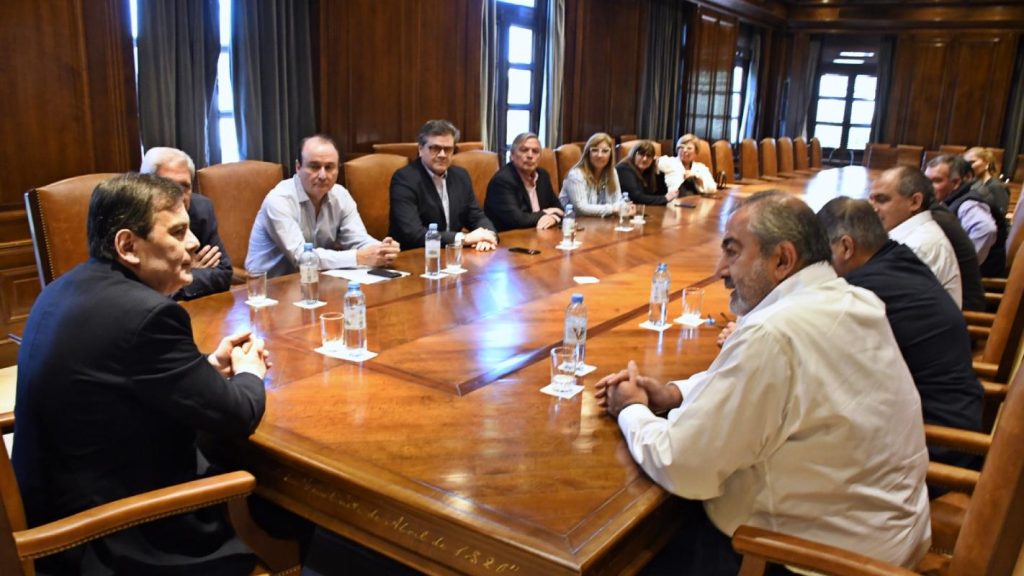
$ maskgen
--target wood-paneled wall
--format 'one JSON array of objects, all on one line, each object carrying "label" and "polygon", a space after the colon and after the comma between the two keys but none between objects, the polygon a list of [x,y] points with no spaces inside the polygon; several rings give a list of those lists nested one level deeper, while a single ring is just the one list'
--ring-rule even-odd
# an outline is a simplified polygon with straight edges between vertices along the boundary
[{"label": "wood-paneled wall", "polygon": [[319,5],[319,75],[320,129],[333,135],[338,141],[344,155],[371,152],[373,143],[414,141],[422,124],[428,119],[447,118],[461,130],[463,140],[479,140],[481,131],[480,76],[481,1],[477,0],[446,0],[442,2],[411,0],[349,0],[345,2],[322,1]]},{"label": "wood-paneled wall", "polygon": [[1010,90],[1019,35],[1013,32],[997,31],[936,31],[903,34],[898,38],[886,124],[880,141],[922,145],[929,149],[935,149],[942,144],[1001,146],[1003,128]]},{"label": "wood-paneled wall", "polygon": [[25,190],[80,174],[136,170],[141,159],[128,9],[128,3],[121,0],[4,0],[0,5],[0,89],[0,108],[4,116],[0,126],[0,313],[0,366],[13,364],[17,349],[2,335],[19,332],[39,289],[23,199]]},{"label": "wood-paneled wall", "polygon": [[737,44],[738,22],[735,17],[705,8],[699,8],[691,21],[692,30],[688,33],[687,59],[690,66],[686,66],[686,115],[684,124],[686,130],[710,141],[729,138],[729,109],[732,86],[732,75]]}]

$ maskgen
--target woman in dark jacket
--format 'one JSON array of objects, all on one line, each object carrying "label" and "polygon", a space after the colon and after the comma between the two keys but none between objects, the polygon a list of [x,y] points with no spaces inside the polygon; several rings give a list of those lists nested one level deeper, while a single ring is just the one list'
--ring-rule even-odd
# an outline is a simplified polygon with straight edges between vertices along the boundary
[{"label": "woman in dark jacket", "polygon": [[627,193],[631,201],[640,204],[663,205],[675,198],[676,193],[660,194],[657,189],[655,159],[655,148],[653,142],[646,139],[636,144],[625,158],[616,165],[620,185],[623,193]]}]

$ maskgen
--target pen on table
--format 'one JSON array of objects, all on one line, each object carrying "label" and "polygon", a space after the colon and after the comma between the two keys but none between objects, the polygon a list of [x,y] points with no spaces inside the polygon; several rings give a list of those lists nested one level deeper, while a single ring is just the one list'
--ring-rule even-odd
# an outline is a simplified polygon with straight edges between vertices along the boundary
[{"label": "pen on table", "polygon": [[727,323],[733,321],[733,320],[729,318],[730,317],[723,312],[720,312],[720,315]]}]

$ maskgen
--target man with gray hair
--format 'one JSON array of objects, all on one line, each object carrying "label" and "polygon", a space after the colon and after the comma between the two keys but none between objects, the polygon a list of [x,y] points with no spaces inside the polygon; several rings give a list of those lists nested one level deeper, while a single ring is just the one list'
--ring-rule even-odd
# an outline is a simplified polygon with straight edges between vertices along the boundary
[{"label": "man with gray hair", "polygon": [[538,165],[541,152],[541,145],[536,134],[528,132],[519,135],[513,140],[510,152],[511,161],[494,175],[488,184],[484,210],[489,219],[496,224],[499,231],[534,227],[539,230],[550,228],[559,224],[563,213],[559,200],[553,189],[549,173]]},{"label": "man with gray hair", "polygon": [[[868,202],[842,197],[829,201],[818,213],[831,243],[833,268],[851,284],[873,291],[885,304],[886,316],[921,397],[924,422],[977,431],[981,426],[983,391],[973,368],[971,343],[963,315],[946,295],[932,273],[909,248],[886,237],[885,231]],[[971,466],[976,459],[968,454],[929,447],[930,459],[960,466]]]},{"label": "man with gray hair", "polygon": [[204,196],[194,193],[195,164],[189,155],[178,149],[167,147],[153,147],[148,150],[144,156],[140,170],[142,174],[153,174],[171,180],[182,188],[184,204],[190,219],[189,227],[199,242],[199,248],[192,262],[193,281],[176,292],[173,297],[180,300],[189,300],[210,294],[227,291],[230,287],[232,276],[232,264],[219,236],[217,219],[212,202]]},{"label": "man with gray hair", "polygon": [[731,308],[741,318],[709,369],[666,385],[639,375],[635,362],[598,382],[594,396],[617,420],[633,458],[654,481],[675,495],[703,502],[703,509],[690,507],[695,516],[652,564],[651,574],[736,574],[740,562],[728,539],[740,524],[766,528],[844,548],[912,568],[928,549],[930,541],[929,504],[924,481],[928,463],[919,396],[888,323],[883,303],[873,294],[839,279],[829,262],[831,252],[826,234],[812,210],[799,199],[776,191],[756,193],[739,204],[727,223],[717,270],[732,291]]},{"label": "man with gray hair", "polygon": [[935,196],[938,201],[944,203],[958,218],[963,228],[975,247],[983,276],[1005,277],[1006,245],[1007,233],[1005,215],[992,197],[983,191],[972,189],[973,169],[961,156],[951,155],[940,155],[929,162],[924,173],[934,186]]},{"label": "man with gray hair", "polygon": [[918,258],[926,264],[959,308],[963,308],[961,273],[953,247],[941,228],[934,220],[930,208],[934,201],[934,191],[930,182],[917,168],[902,166],[887,170],[872,183],[869,200],[889,237],[909,247]]}]

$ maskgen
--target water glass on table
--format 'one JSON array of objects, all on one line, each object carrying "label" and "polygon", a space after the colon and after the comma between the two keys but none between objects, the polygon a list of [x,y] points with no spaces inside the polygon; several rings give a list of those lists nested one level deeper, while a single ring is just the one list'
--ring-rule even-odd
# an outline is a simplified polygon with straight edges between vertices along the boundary
[{"label": "water glass on table", "polygon": [[324,350],[336,352],[344,350],[345,346],[344,341],[344,329],[343,314],[339,312],[329,312],[320,315],[322,346]]},{"label": "water glass on table", "polygon": [[570,391],[576,382],[576,375],[577,363],[576,348],[573,346],[559,346],[552,349],[550,354],[551,372],[551,382],[554,386],[554,391],[562,393]]},{"label": "water glass on table", "polygon": [[255,271],[249,270],[246,272],[247,278],[246,282],[247,288],[247,293],[248,301],[252,303],[258,303],[267,299],[267,275],[265,271]]}]

